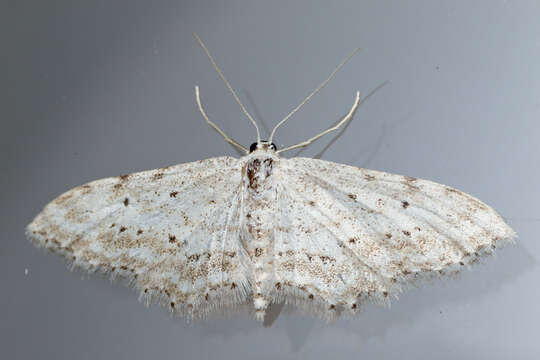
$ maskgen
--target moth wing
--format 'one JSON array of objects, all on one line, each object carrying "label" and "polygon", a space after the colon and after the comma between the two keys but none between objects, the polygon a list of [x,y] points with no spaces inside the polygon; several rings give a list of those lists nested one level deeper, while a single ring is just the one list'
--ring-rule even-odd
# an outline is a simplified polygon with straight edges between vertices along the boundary
[{"label": "moth wing", "polygon": [[277,260],[277,276],[287,287],[295,301],[328,315],[338,306],[354,311],[363,299],[369,298],[378,302],[386,302],[389,295],[399,292],[404,285],[427,275],[456,271],[515,237],[515,233],[493,209],[471,196],[447,186],[424,180],[307,158],[294,158],[284,161],[280,227],[276,234]]},{"label": "moth wing", "polygon": [[197,317],[204,316],[213,310],[245,302],[247,281],[243,270],[245,254],[238,241],[239,213],[239,190],[241,171],[239,160],[229,157],[220,157],[200,161],[94,181],[68,191],[48,204],[27,228],[27,234],[34,243],[65,256],[76,266],[89,271],[100,271],[128,278],[147,301],[156,299],[176,313]]}]

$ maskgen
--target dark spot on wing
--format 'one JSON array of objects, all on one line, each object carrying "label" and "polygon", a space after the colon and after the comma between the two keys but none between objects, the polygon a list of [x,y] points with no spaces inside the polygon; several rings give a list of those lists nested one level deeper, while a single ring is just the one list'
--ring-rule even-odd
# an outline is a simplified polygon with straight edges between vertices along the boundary
[{"label": "dark spot on wing", "polygon": [[355,237],[349,239],[349,243],[354,244],[356,243],[357,239],[358,238],[353,238]]},{"label": "dark spot on wing", "polygon": [[406,201],[402,201],[402,206],[405,210],[409,205],[410,204]]},{"label": "dark spot on wing", "polygon": [[375,176],[367,174],[365,175],[364,176],[365,180],[369,181],[373,181],[375,180]]},{"label": "dark spot on wing", "polygon": [[125,175],[121,175],[120,174],[119,179],[124,182],[127,181],[130,176],[129,174],[123,174]]},{"label": "dark spot on wing", "polygon": [[178,191],[174,191],[169,194],[171,198],[176,198],[176,196],[178,193]]},{"label": "dark spot on wing", "polygon": [[392,234],[388,233],[385,234],[386,238],[390,239],[391,237],[392,239]]},{"label": "dark spot on wing", "polygon": [[405,230],[401,231],[403,232],[403,234],[410,237],[411,235],[410,231]]},{"label": "dark spot on wing", "polygon": [[199,254],[195,254],[188,256],[188,260],[192,262],[195,262],[199,260],[200,256]]},{"label": "dark spot on wing", "polygon": [[314,299],[314,295],[313,294],[309,294],[308,298],[312,300]]},{"label": "dark spot on wing", "polygon": [[331,304],[329,308],[329,310],[334,310],[335,309],[335,305],[333,304]]},{"label": "dark spot on wing", "polygon": [[335,259],[333,258],[329,258],[331,257],[321,255],[320,257],[319,255],[320,260],[324,263],[322,264],[327,264],[331,262],[335,262]]},{"label": "dark spot on wing", "polygon": [[163,172],[159,172],[153,175],[153,179],[154,181],[159,180],[163,178],[164,174]]},{"label": "dark spot on wing", "polygon": [[445,187],[446,192],[451,193],[460,194],[460,191],[457,190],[450,187]]},{"label": "dark spot on wing", "polygon": [[354,194],[348,194],[348,197],[352,199],[352,200],[356,200],[357,198],[358,197]]},{"label": "dark spot on wing", "polygon": [[126,208],[129,204],[129,199],[126,197],[123,202],[124,206],[126,206]]},{"label": "dark spot on wing", "polygon": [[231,289],[233,289],[237,287],[237,286],[233,281],[231,284]]},{"label": "dark spot on wing", "polygon": [[357,307],[357,304],[355,303],[356,304],[352,304],[351,308],[354,309],[358,308]]},{"label": "dark spot on wing", "polygon": [[408,176],[404,176],[405,180],[408,182],[414,182],[418,179],[417,178]]},{"label": "dark spot on wing", "polygon": [[169,241],[169,243],[174,243],[176,240],[176,236],[171,234],[168,235]]},{"label": "dark spot on wing", "polygon": [[175,305],[174,301],[173,303],[172,301],[170,304],[170,307],[174,309]]},{"label": "dark spot on wing", "polygon": [[402,183],[407,186],[412,190],[420,190],[420,189],[415,183],[417,180],[418,179],[413,177],[407,176],[403,176],[404,180]]},{"label": "dark spot on wing", "polygon": [[315,206],[315,202],[314,201],[310,201],[309,204],[311,206]]},{"label": "dark spot on wing", "polygon": [[126,229],[127,231],[127,228],[123,226],[119,229],[119,231],[120,233],[125,231]]},{"label": "dark spot on wing", "polygon": [[280,290],[281,288],[281,283],[279,282],[278,281],[275,285],[276,289]]},{"label": "dark spot on wing", "polygon": [[[61,205],[63,204],[71,198],[74,196],[73,192],[69,192],[69,193],[64,194],[60,196],[56,199],[55,200],[56,203]],[[79,188],[83,188],[82,186]]]},{"label": "dark spot on wing", "polygon": [[261,248],[255,248],[255,257],[258,257],[262,255],[263,253],[263,249]]},{"label": "dark spot on wing", "polygon": [[139,229],[138,228],[137,235],[139,235],[143,233],[143,230]]}]

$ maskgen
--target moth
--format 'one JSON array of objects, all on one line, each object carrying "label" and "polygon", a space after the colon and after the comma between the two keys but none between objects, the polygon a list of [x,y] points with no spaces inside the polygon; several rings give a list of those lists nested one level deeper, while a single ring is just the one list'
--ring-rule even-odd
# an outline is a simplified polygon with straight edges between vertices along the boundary
[{"label": "moth", "polygon": [[268,309],[273,304],[287,304],[330,319],[341,313],[356,313],[367,300],[382,304],[419,279],[456,272],[512,240],[516,234],[493,209],[474,197],[448,186],[425,180],[309,158],[282,158],[281,153],[304,146],[337,129],[351,119],[360,101],[358,91],[349,113],[335,126],[299,144],[277,149],[273,141],[276,130],[329,81],[348,58],[343,61],[326,80],[275,127],[267,141],[262,140],[256,123],[244,107],[203,43],[195,36],[245,114],[257,129],[257,140],[248,149],[229,137],[209,119],[201,103],[199,89],[195,86],[196,102],[203,117],[225,140],[246,154],[239,158],[224,156],[94,181],[67,191],[48,204],[27,227],[27,235],[35,245],[63,255],[75,266],[90,272],[103,272],[128,279],[147,303],[155,300],[169,308],[172,313],[197,318],[247,305],[258,320],[264,320]]}]

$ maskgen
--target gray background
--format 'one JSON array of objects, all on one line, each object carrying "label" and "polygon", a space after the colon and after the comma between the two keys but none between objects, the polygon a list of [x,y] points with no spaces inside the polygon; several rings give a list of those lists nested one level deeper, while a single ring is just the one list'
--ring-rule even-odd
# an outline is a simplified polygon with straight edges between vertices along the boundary
[{"label": "gray background", "polygon": [[[540,315],[538,215],[540,163],[538,144],[540,129],[540,2],[534,1],[91,1],[2,1],[1,9],[1,175],[0,312],[0,356],[4,359],[206,359],[275,358],[482,359],[526,359],[538,356]],[[192,30],[199,33],[252,113],[269,128],[305,97],[354,47],[362,48],[330,84],[276,134],[278,145],[289,145],[322,130],[348,111],[357,88],[364,96],[385,82],[389,82],[361,105],[347,131],[324,152],[323,159],[434,180],[469,192],[496,208],[519,233],[518,243],[499,252],[497,257],[451,281],[440,282],[405,293],[390,309],[369,306],[360,316],[330,323],[293,314],[281,316],[271,329],[264,328],[247,316],[188,324],[157,307],[145,308],[132,290],[95,276],[81,280],[82,273],[67,271],[62,259],[35,249],[23,236],[23,229],[48,201],[70,188],[94,179],[207,158],[236,152],[202,121],[194,103],[193,86],[199,84],[209,116],[247,147],[255,138],[254,132],[191,35]],[[303,156],[316,156],[332,141],[330,135],[303,152]]]}]

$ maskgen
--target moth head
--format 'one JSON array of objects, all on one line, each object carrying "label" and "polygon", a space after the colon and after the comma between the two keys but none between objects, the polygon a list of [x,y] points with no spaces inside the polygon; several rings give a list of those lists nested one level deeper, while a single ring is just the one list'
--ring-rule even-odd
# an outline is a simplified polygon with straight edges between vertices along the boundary
[{"label": "moth head", "polygon": [[278,149],[274,143],[270,143],[267,141],[262,140],[259,142],[255,142],[251,144],[249,151],[251,153],[257,150],[270,151],[274,152]]}]

